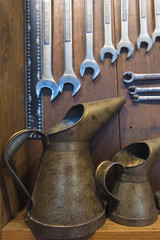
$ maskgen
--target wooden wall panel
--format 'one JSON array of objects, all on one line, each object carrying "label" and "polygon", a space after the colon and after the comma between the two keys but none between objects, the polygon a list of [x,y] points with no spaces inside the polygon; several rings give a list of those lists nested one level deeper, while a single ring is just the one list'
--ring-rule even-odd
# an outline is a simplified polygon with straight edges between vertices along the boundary
[{"label": "wooden wall panel", "polygon": [[[5,1],[1,0],[0,3],[0,14],[1,18],[0,31],[1,38],[0,51],[1,56],[0,61],[1,66],[0,83],[0,125],[1,125],[0,130],[1,135],[0,146],[1,168],[2,166],[5,170],[3,154],[5,144],[9,137],[16,131],[24,127],[24,86],[23,82],[24,78],[24,49],[23,12],[23,4],[20,0],[15,2],[11,1]],[[14,205],[15,201],[18,203],[17,193],[16,189],[12,183],[12,178],[7,170],[5,175],[1,172],[1,184],[2,197],[1,214],[2,226],[8,222],[11,217],[12,213],[14,214],[19,208],[18,204]],[[21,152],[18,156],[17,163],[19,164],[21,160],[24,161],[24,154]],[[11,196],[13,201],[13,205],[12,205]],[[7,180],[10,182],[8,186]]]},{"label": "wooden wall panel", "polygon": [[[0,181],[1,203],[0,207],[1,211],[0,218],[1,216],[1,227],[3,227],[15,214],[25,202],[25,200],[22,192],[18,187],[10,173],[4,162],[4,149],[7,142],[11,135],[20,130],[25,128],[24,86],[24,80],[25,68],[24,62],[25,58],[24,53],[24,3],[22,0],[10,1],[2,0],[0,3],[0,16],[1,20],[0,27],[1,42],[0,47]],[[38,142],[34,143],[31,141],[23,147],[15,156],[13,160],[14,166],[16,169],[18,175],[27,187],[30,192],[33,187],[33,183],[36,176],[38,162],[36,160],[40,158],[40,149]],[[32,158],[33,154],[35,158]]]}]

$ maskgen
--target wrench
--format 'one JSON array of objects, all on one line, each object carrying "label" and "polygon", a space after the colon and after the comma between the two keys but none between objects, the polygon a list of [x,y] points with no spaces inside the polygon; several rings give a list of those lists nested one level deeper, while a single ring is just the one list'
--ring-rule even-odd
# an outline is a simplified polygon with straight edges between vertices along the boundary
[{"label": "wrench", "polygon": [[154,44],[155,42],[157,37],[160,37],[160,0],[154,0],[154,4],[155,16],[155,29],[153,33],[152,34],[152,38]]},{"label": "wrench", "polygon": [[156,73],[144,74],[136,74],[130,71],[128,71],[124,73],[123,76],[124,77],[123,80],[125,83],[131,83],[135,80],[160,80],[160,73]]},{"label": "wrench", "polygon": [[128,49],[128,53],[127,58],[128,58],[133,54],[134,48],[133,44],[130,41],[128,35],[128,0],[121,0],[121,39],[117,46],[118,55],[119,53],[120,55],[121,48],[126,48]]},{"label": "wrench", "polygon": [[112,54],[112,63],[116,60],[118,56],[118,52],[117,51],[114,47],[112,41],[112,26],[111,11],[112,13],[111,6],[111,0],[104,0],[104,45],[100,52],[101,62],[102,60],[103,62],[105,53],[109,53]]},{"label": "wrench", "polygon": [[136,94],[134,96],[133,94],[132,100],[136,102],[143,101],[154,101],[157,100],[155,101],[160,100],[160,96],[140,96]]},{"label": "wrench", "polygon": [[80,80],[77,77],[74,72],[73,67],[72,47],[72,0],[64,0],[64,50],[65,66],[65,70],[63,76],[60,78],[59,83],[60,92],[62,93],[64,85],[64,84],[68,83],[73,85],[74,87],[72,95],[73,96],[78,92],[81,86]]},{"label": "wrench", "polygon": [[147,3],[146,1],[148,0],[139,0],[140,17],[140,34],[137,40],[137,47],[139,51],[140,47],[140,46],[142,42],[146,42],[148,44],[147,51],[147,52],[152,48],[153,42],[148,33],[147,24]]},{"label": "wrench", "polygon": [[85,0],[85,6],[86,24],[86,56],[80,67],[80,73],[83,78],[85,71],[86,68],[92,68],[94,71],[93,77],[92,78],[93,80],[99,75],[100,71],[100,67],[95,60],[93,54],[93,0]]},{"label": "wrench", "polygon": [[130,94],[133,95],[139,92],[145,93],[146,92],[160,92],[160,87],[150,87],[140,88],[133,85],[128,88]]},{"label": "wrench", "polygon": [[52,41],[51,37],[52,33],[51,24],[51,0],[43,0],[43,27],[42,31],[43,37],[42,36],[43,42],[43,53],[42,60],[43,58],[42,69],[42,75],[41,79],[37,82],[36,87],[36,91],[37,97],[39,97],[41,92],[41,89],[44,88],[49,88],[52,92],[50,101],[51,101],[58,95],[59,91],[59,87],[55,81],[54,80],[52,75],[51,58],[51,51]]}]

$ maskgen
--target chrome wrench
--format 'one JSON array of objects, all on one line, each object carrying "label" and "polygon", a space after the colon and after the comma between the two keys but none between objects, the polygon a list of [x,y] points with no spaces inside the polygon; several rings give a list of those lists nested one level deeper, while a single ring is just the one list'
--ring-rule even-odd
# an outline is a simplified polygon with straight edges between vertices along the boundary
[{"label": "chrome wrench", "polygon": [[154,44],[155,42],[157,37],[160,37],[160,0],[154,0],[154,6],[155,20],[155,29],[153,33],[152,34],[152,38]]},{"label": "chrome wrench", "polygon": [[160,80],[160,73],[156,73],[142,74],[136,74],[130,71],[128,71],[124,73],[123,76],[124,77],[123,80],[125,83],[131,83],[136,80]]},{"label": "chrome wrench", "polygon": [[112,23],[111,14],[112,10],[111,5],[111,0],[104,0],[103,4],[104,12],[104,45],[100,52],[101,62],[102,60],[103,62],[105,53],[110,53],[112,56],[112,63],[116,60],[118,56],[118,52],[117,51],[113,45],[112,40]]},{"label": "chrome wrench", "polygon": [[65,84],[72,84],[74,88],[73,91],[72,96],[74,96],[79,90],[81,86],[80,80],[77,77],[74,72],[73,67],[72,47],[72,0],[64,0],[64,50],[65,66],[65,70],[63,76],[60,78],[59,83],[59,88],[61,93],[62,93],[64,85]]},{"label": "chrome wrench", "polygon": [[136,95],[133,95],[132,100],[136,102],[143,101],[159,101],[160,100],[160,96],[139,96],[138,94],[134,94]]},{"label": "chrome wrench", "polygon": [[137,47],[139,51],[142,42],[146,42],[148,44],[147,51],[148,53],[152,47],[153,43],[152,39],[149,35],[148,33],[147,22],[147,0],[139,0],[139,4],[140,18],[140,34],[137,40]]},{"label": "chrome wrench", "polygon": [[100,71],[100,67],[97,63],[94,58],[93,51],[93,0],[85,0],[85,6],[86,24],[86,55],[85,59],[82,63],[80,67],[80,73],[83,78],[86,68],[92,68],[94,71],[93,77],[92,78],[93,80],[99,75]]},{"label": "chrome wrench", "polygon": [[41,92],[41,89],[44,88],[49,88],[52,92],[51,97],[51,101],[58,95],[59,91],[59,87],[55,81],[54,81],[52,73],[51,55],[52,41],[51,37],[52,33],[51,22],[51,0],[43,0],[42,4],[43,10],[42,18],[43,18],[43,28],[42,32],[43,36],[42,37],[43,41],[43,45],[42,68],[42,75],[41,79],[37,82],[36,87],[36,91],[37,97],[39,97]]},{"label": "chrome wrench", "polygon": [[153,92],[160,92],[160,87],[137,87],[133,85],[129,87],[128,90],[131,95],[133,95],[140,92],[140,93]]},{"label": "chrome wrench", "polygon": [[134,48],[133,44],[130,41],[128,35],[128,0],[121,0],[121,39],[119,43],[117,44],[117,48],[118,54],[120,54],[121,48],[127,48],[129,50],[128,53],[127,58],[128,58],[133,54]]}]

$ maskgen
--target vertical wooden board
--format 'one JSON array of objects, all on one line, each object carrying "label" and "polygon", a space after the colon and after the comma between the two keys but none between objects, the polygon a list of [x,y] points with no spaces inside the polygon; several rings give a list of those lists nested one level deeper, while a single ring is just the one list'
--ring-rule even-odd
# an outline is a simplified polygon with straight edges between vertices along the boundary
[{"label": "vertical wooden board", "polygon": [[[0,94],[1,98],[0,103],[1,114],[0,115],[0,121],[1,125],[0,130],[1,135],[0,142],[0,157],[1,177],[0,186],[2,194],[1,211],[1,223],[3,227],[6,224],[10,218],[12,214],[15,214],[22,202],[18,200],[16,187],[11,183],[12,179],[11,174],[5,173],[4,154],[4,148],[7,141],[12,134],[25,126],[24,105],[24,48],[23,13],[23,1],[19,0],[15,2],[5,1],[4,0],[0,2],[0,14],[1,18],[0,31],[1,35],[0,54],[1,69],[0,80]],[[20,160],[24,161],[24,154],[21,152],[18,156],[18,165]],[[13,191],[14,188],[15,194],[13,195],[9,194]],[[18,202],[14,205],[15,200]],[[10,191],[11,187],[12,184],[12,191]],[[22,169],[21,173],[24,171]]]},{"label": "vertical wooden board", "polygon": [[[115,97],[117,96],[116,64],[111,65],[111,58],[105,58],[103,64],[100,60],[100,50],[104,44],[103,29],[103,1],[101,0],[94,1],[94,53],[95,59],[100,66],[101,70],[100,74],[93,82],[92,77],[92,70],[87,70],[83,78],[81,78],[79,70],[82,62],[85,58],[85,0],[74,0],[73,3],[73,62],[75,73],[81,82],[81,88],[77,94],[72,98],[72,87],[70,84],[66,84],[62,94],[59,94],[57,98],[51,103],[50,100],[50,93],[46,91],[44,95],[44,114],[45,130],[48,129],[62,119],[70,107],[78,103],[87,102],[108,98]],[[93,141],[91,145],[91,149],[93,161],[98,163],[107,158],[111,158],[115,152],[119,149],[118,115],[117,114]],[[63,23],[63,14],[64,0],[55,0],[53,8],[53,19],[54,23],[53,36],[53,76],[57,83],[64,72],[64,56]]]},{"label": "vertical wooden board", "polygon": [[[127,102],[123,108],[120,114],[120,132],[121,146],[122,148],[127,145],[134,142],[141,140],[159,137],[160,136],[159,119],[159,102],[154,102],[134,103],[128,93],[128,86],[132,85],[141,86],[159,86],[160,81],[134,82],[130,84],[123,84],[123,73],[126,71],[131,71],[135,73],[155,73],[159,72],[159,57],[158,53],[160,48],[160,43],[156,42],[153,46],[150,52],[146,53],[147,44],[142,44],[140,50],[137,50],[136,42],[140,32],[139,9],[139,0],[133,0],[129,2],[129,37],[130,41],[134,44],[134,53],[128,60],[126,59],[127,53],[122,51],[118,58],[117,63],[118,89],[120,96],[124,96],[127,100]],[[121,32],[120,19],[120,8],[121,4],[119,0],[114,0],[115,9],[114,7],[115,14],[116,42],[117,44],[120,39]],[[147,0],[147,4],[148,30],[150,37],[154,29],[153,1]],[[160,178],[158,174],[160,167],[160,162],[157,162],[155,172],[152,172],[152,184],[155,189],[160,188]]]},{"label": "vertical wooden board", "polygon": [[[0,179],[1,201],[0,207],[1,211],[1,226],[3,227],[14,215],[26,201],[22,192],[14,180],[4,161],[4,150],[7,142],[11,135],[20,130],[25,128],[25,99],[24,95],[25,89],[25,66],[24,29],[24,1],[20,0],[10,1],[2,0],[0,3],[0,14],[1,18],[0,31],[1,35],[0,54],[0,60],[1,64],[0,69],[0,97],[1,95],[0,104],[0,136]],[[15,156],[13,159],[14,166],[18,175],[30,193],[32,191],[36,175],[41,152],[40,150],[41,146],[37,142],[29,141]]]}]

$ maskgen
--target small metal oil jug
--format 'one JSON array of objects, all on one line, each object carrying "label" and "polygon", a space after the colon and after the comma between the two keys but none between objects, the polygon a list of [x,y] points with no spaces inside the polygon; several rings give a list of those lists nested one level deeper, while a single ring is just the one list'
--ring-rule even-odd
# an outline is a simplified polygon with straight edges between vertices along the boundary
[{"label": "small metal oil jug", "polygon": [[[109,218],[115,222],[123,225],[134,226],[142,226],[149,225],[153,223],[157,220],[158,212],[156,208],[155,200],[152,191],[151,187],[149,182],[148,175],[160,155],[160,138],[156,138],[151,140],[143,141],[131,144],[126,147],[119,152],[113,157],[112,161],[105,161],[101,163],[98,167],[96,171],[96,178],[98,186],[110,197],[112,204],[109,214]],[[108,190],[106,183],[107,174],[108,174],[110,168],[114,168],[114,179],[112,183],[111,190]],[[156,194],[157,199],[157,203],[160,204],[160,194]],[[160,206],[157,206],[159,210]]]},{"label": "small metal oil jug", "polygon": [[[53,238],[76,238],[88,235],[94,232],[104,224],[106,217],[105,208],[95,183],[94,170],[89,151],[89,142],[105,125],[120,108],[125,102],[125,98],[114,98],[88,103],[75,105],[70,109],[61,122],[56,125],[45,133],[35,130],[23,130],[13,135],[6,146],[5,155],[5,160],[14,177],[21,187],[28,198],[30,203],[28,207],[26,220],[32,231],[44,237]],[[9,161],[16,152],[29,136],[32,132],[36,132],[41,136],[44,149],[38,175],[33,192],[31,197],[26,189],[11,167]]]}]

